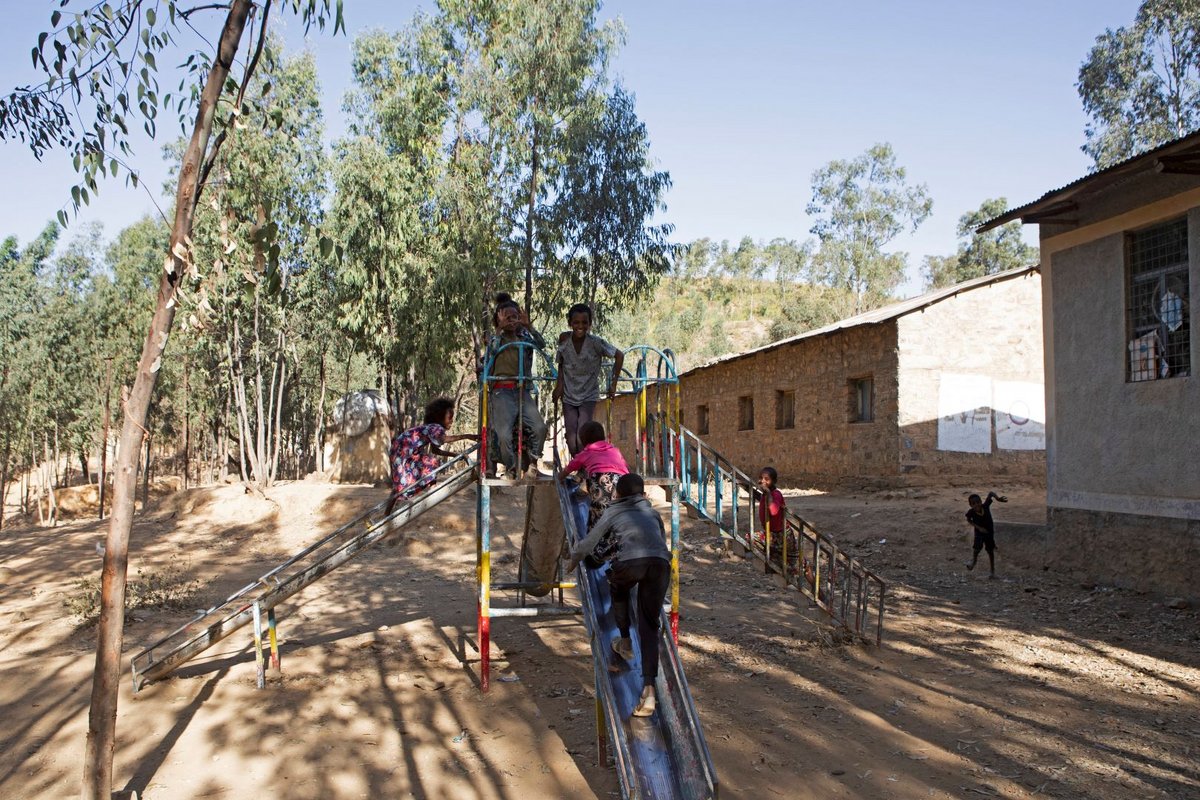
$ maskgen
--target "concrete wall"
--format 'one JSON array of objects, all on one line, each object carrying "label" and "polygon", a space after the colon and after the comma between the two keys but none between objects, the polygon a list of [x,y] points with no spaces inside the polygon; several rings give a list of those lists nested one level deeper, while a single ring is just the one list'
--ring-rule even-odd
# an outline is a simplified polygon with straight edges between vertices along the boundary
[{"label": "concrete wall", "polygon": [[[1034,271],[1019,277],[986,284],[897,319],[899,363],[899,434],[898,455],[900,473],[915,481],[921,478],[978,481],[1041,483],[1046,478],[1044,449],[1012,449],[1011,436],[997,435],[997,426],[1012,424],[1006,413],[1013,411],[1003,398],[1015,391],[1037,392],[1040,406],[1043,374],[1041,276]],[[947,384],[971,375],[991,394],[985,412],[989,416],[987,452],[952,451],[939,437],[940,399],[945,405]],[[1044,429],[1045,418],[1035,410],[1019,420],[1022,446],[1032,446]]]},{"label": "concrete wall", "polygon": [[[1200,440],[1200,382],[1194,373],[1200,365],[1200,315],[1194,302],[1200,286],[1200,177],[1146,174],[1081,200],[1074,225],[1041,225],[1048,431],[1047,444],[1048,527],[1046,565],[1078,571],[1101,582],[1197,597],[1196,576],[1200,574],[1200,481],[1196,442]],[[1126,233],[1183,216],[1189,223],[1189,322],[1191,334],[1191,376],[1131,383],[1127,381]]]},{"label": "concrete wall", "polygon": [[[1194,375],[1200,350],[1197,340],[1198,318],[1194,297],[1200,282],[1200,208],[1186,211],[1189,221],[1190,305],[1192,376],[1129,383],[1127,377],[1125,232],[1113,231],[1087,242],[1043,255],[1049,277],[1045,299],[1052,336],[1046,361],[1053,375],[1048,387],[1052,434],[1048,474],[1048,506],[1180,518],[1200,518],[1200,469],[1196,469],[1200,424],[1200,380]],[[1162,221],[1177,217],[1183,208],[1165,215]]]},{"label": "concrete wall", "polygon": [[1198,599],[1200,594],[1197,578],[1200,573],[1200,519],[1174,519],[1161,517],[1052,507],[1048,509],[1048,532],[1044,565],[1057,570],[1070,570],[1095,582]]}]

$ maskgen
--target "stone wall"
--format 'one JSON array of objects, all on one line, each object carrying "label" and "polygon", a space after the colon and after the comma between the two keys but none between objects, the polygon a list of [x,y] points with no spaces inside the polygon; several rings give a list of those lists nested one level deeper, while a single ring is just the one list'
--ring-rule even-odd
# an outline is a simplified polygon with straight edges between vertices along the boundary
[{"label": "stone wall", "polygon": [[[894,320],[876,324],[866,324],[806,339],[690,371],[682,377],[682,422],[742,469],[752,473],[764,466],[775,466],[785,484],[820,484],[834,482],[894,483],[898,476],[896,452],[897,431],[896,328]],[[613,412],[613,439],[633,462],[633,404],[629,398],[621,398]],[[873,382],[873,420],[853,421],[854,381],[868,378]],[[786,402],[785,393],[792,393],[794,420],[792,427],[776,427],[787,422],[777,418],[777,403]],[[753,405],[753,428],[741,429],[747,403]],[[698,420],[700,407],[707,407],[708,431],[704,434]]]},{"label": "stone wall", "polygon": [[[946,375],[977,376],[989,387],[992,381],[1022,384],[1040,400],[1043,384],[1040,279],[1036,271],[986,284],[889,320],[861,324],[763,349],[692,370],[681,376],[683,423],[743,470],[752,474],[764,466],[775,466],[785,483],[796,485],[869,484],[1042,482],[1045,474],[1045,451],[1001,449],[988,421],[988,453],[956,452],[939,447],[939,392]],[[633,462],[633,403],[622,397],[614,410],[611,436]],[[864,380],[871,381],[870,420],[859,420],[858,392]],[[793,411],[790,427],[779,412],[789,393]],[[984,404],[989,414],[992,400],[990,387]],[[707,410],[707,432],[703,423],[701,409]],[[746,417],[752,405],[753,423]]]},{"label": "stone wall", "polygon": [[[977,287],[897,319],[899,363],[899,471],[912,481],[995,482],[1043,483],[1045,479],[1045,445],[1036,449],[1011,449],[1010,437],[996,436],[997,425],[1007,423],[1005,401],[995,402],[994,388],[986,410],[991,416],[986,452],[964,452],[947,449],[947,443],[939,441],[939,403],[944,381],[965,381],[987,387],[1019,386],[1042,397],[1044,379],[1042,334],[1041,277],[1036,271]],[[1023,434],[1034,430],[1044,436],[1045,413],[1032,412],[1023,421]]]},{"label": "stone wall", "polygon": [[326,473],[332,483],[385,483],[390,481],[388,454],[391,441],[391,432],[386,417],[380,416],[375,417],[370,428],[359,436],[343,436],[338,426],[330,426],[326,432],[325,457]]}]

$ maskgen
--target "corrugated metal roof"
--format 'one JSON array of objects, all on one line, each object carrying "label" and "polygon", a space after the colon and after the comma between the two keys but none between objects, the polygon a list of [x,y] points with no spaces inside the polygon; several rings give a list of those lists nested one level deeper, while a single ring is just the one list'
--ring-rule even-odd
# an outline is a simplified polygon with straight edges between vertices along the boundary
[{"label": "corrugated metal roof", "polygon": [[975,230],[982,233],[1017,219],[1026,222],[1024,218],[1036,213],[1052,209],[1055,205],[1062,204],[1089,192],[1098,191],[1147,168],[1160,169],[1158,161],[1164,157],[1183,154],[1200,150],[1200,131],[1196,131],[1071,182],[1062,187],[1047,192],[1040,198],[989,220]]},{"label": "corrugated metal roof", "polygon": [[719,365],[731,362],[789,345],[802,340],[830,334],[838,331],[863,325],[876,324],[895,319],[920,310],[961,293],[1030,274],[1039,270],[1039,265],[1032,265],[977,278],[936,290],[835,322],[823,327],[736,354],[721,357],[684,371],[680,377]]}]

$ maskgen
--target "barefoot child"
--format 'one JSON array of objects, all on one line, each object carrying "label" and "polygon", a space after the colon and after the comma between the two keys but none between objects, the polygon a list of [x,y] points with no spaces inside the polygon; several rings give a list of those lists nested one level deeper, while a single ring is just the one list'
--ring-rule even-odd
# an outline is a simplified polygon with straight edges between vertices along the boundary
[{"label": "barefoot child", "polygon": [[986,501],[981,501],[978,494],[971,494],[968,499],[970,508],[965,515],[974,528],[973,556],[971,561],[966,566],[969,571],[974,569],[981,549],[986,548],[989,560],[990,571],[989,578],[995,578],[995,566],[994,553],[995,549],[994,530],[994,524],[990,509],[993,499],[1003,503],[1007,502],[1007,497],[998,495],[993,492],[989,492]]},{"label": "barefoot child", "polygon": [[[539,349],[545,346],[544,338],[530,324],[527,315],[507,293],[496,295],[496,307],[493,320],[499,331],[488,345],[487,360],[491,361],[490,377],[499,379],[490,382],[488,388],[490,427],[496,433],[495,452],[489,458],[505,465],[507,478],[516,478],[528,470],[529,476],[537,477],[536,461],[541,457],[547,429],[538,407],[530,378],[533,373],[534,359],[529,348],[505,345],[520,342],[528,343]],[[518,424],[529,434],[523,437],[528,454],[517,452]]]},{"label": "barefoot child", "polygon": [[595,421],[589,421],[580,428],[580,442],[582,449],[563,469],[559,477],[561,481],[577,471],[584,471],[590,502],[588,524],[589,530],[594,526],[604,511],[615,498],[615,487],[618,479],[629,472],[626,462],[619,450],[612,443],[607,441],[603,425]]},{"label": "barefoot child", "polygon": [[560,336],[557,354],[558,373],[553,399],[563,401],[563,415],[566,441],[569,453],[573,458],[584,446],[578,437],[583,426],[592,420],[595,406],[600,397],[599,383],[602,357],[614,358],[613,374],[606,391],[611,399],[615,393],[617,380],[623,365],[624,353],[599,336],[591,334],[592,310],[587,304],[576,304],[569,309],[567,316],[570,332]]},{"label": "barefoot child", "polygon": [[479,440],[476,434],[447,435],[446,431],[452,426],[456,407],[452,398],[440,397],[427,404],[424,413],[424,423],[398,433],[392,440],[389,452],[391,469],[392,491],[384,515],[389,516],[400,497],[413,495],[432,485],[437,480],[433,474],[439,465],[438,457],[454,457],[454,453],[440,448],[444,444],[462,440]]},{"label": "barefoot child", "polygon": [[644,495],[644,482],[640,476],[630,473],[619,477],[616,487],[617,500],[611,504],[588,535],[572,549],[568,570],[573,571],[582,560],[591,568],[596,568],[594,548],[604,537],[611,536],[617,547],[607,558],[611,565],[607,578],[610,587],[612,612],[621,637],[612,641],[613,652],[627,663],[634,657],[630,634],[630,592],[637,587],[637,611],[636,624],[640,648],[643,690],[632,715],[641,717],[653,715],[655,708],[655,682],[658,672],[658,653],[660,622],[663,602],[671,580],[671,554],[666,544],[665,529],[661,518]]}]

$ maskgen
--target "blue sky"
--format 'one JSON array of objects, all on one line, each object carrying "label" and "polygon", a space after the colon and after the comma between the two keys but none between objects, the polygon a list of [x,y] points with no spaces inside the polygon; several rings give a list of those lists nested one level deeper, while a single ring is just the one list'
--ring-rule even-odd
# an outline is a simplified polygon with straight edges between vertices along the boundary
[{"label": "blue sky", "polygon": [[[670,171],[674,182],[663,218],[676,226],[676,239],[807,238],[811,222],[805,214],[813,171],[832,159],[854,157],[875,142],[889,141],[912,181],[928,184],[935,212],[915,234],[895,241],[892,248],[909,252],[909,278],[901,293],[916,293],[921,257],[954,251],[956,219],[988,197],[1005,196],[1015,206],[1085,174],[1090,164],[1080,150],[1085,119],[1074,87],[1080,63],[1103,29],[1131,23],[1138,4],[1135,0],[1006,0],[999,2],[960,0],[825,2],[672,2],[649,0],[611,0],[602,7],[601,19],[622,18],[628,37],[613,66],[618,77],[637,97],[637,111],[648,126],[657,165]],[[7,190],[0,194],[0,235],[13,234],[28,242],[68,199],[74,173],[62,152],[52,152],[39,164],[20,142],[0,142],[0,172]],[[349,82],[350,42],[357,31],[373,28],[398,29],[420,8],[432,10],[433,2],[345,0],[348,37],[313,33],[306,44],[296,19],[283,16],[289,49],[310,47],[316,54],[323,87],[327,129],[332,139],[344,131],[340,102]],[[1,89],[33,79],[28,52],[56,3],[27,0],[9,9],[0,36]],[[144,191],[128,189],[121,180],[108,182],[79,221],[102,221],[108,236],[155,207]],[[145,183],[157,191],[168,174],[155,143],[139,141],[137,154]]]}]

